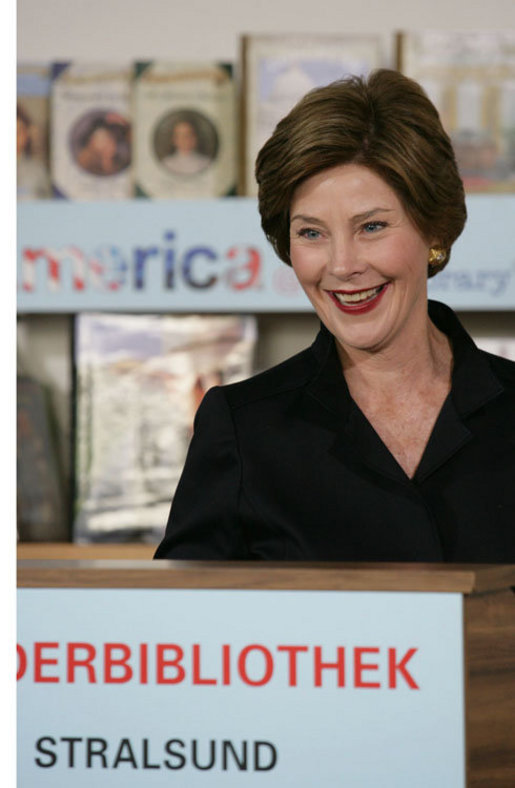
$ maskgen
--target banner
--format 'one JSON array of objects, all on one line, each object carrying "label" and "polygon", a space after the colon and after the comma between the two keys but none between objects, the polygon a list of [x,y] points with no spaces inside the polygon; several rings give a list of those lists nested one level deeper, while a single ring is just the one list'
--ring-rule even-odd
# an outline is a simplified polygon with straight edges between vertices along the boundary
[{"label": "banner", "polygon": [[[254,198],[228,198],[208,200],[83,202],[37,201],[18,205],[18,312],[126,311],[133,312],[300,312],[313,310],[290,268],[278,260],[262,231]],[[469,219],[464,233],[454,246],[449,266],[429,282],[429,295],[458,309],[511,310],[515,305],[515,195],[473,195],[468,198]]]},{"label": "banner", "polygon": [[394,788],[465,788],[462,598],[460,594],[396,592],[64,589],[19,589],[18,594],[18,784],[43,788],[186,785],[240,788],[245,785],[303,788],[343,786]]}]

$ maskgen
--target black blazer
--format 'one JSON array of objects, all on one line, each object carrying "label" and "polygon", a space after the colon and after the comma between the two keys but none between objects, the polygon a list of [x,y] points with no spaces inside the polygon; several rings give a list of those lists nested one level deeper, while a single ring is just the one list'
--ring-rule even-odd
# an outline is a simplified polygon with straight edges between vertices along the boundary
[{"label": "black blazer", "polygon": [[163,540],[155,558],[198,559],[334,560],[339,561],[515,562],[515,363],[479,351],[449,308],[432,301],[429,310],[432,321],[451,338],[454,356],[452,391],[445,402],[413,480],[408,478],[349,395],[332,336],[323,327],[312,347],[272,369],[243,382],[209,390],[197,413],[193,437]]}]

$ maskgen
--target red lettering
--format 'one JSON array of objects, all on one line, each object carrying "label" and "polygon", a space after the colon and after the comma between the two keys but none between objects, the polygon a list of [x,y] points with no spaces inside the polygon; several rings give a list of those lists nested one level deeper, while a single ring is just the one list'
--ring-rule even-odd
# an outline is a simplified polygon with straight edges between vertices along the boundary
[{"label": "red lettering", "polygon": [[[122,684],[134,681],[144,684],[149,684],[149,662],[155,649],[155,677],[150,666],[151,680],[157,684],[176,685],[190,679],[189,662],[185,666],[185,649],[176,643],[140,643],[132,645],[120,642],[108,642],[97,647],[91,643],[80,641],[64,643],[37,641],[29,650],[17,643],[17,682],[33,669],[29,664],[33,647],[34,663],[33,674],[35,683],[84,682],[95,684],[102,680],[107,684]],[[404,683],[410,689],[420,690],[411,664],[418,648],[402,648],[352,647],[353,688],[379,689],[383,686],[394,690]],[[298,687],[303,678],[301,668],[308,658],[298,656],[313,651],[313,686],[320,687],[332,684],[342,688],[346,686],[346,650],[351,646],[315,646],[283,644],[275,646],[277,652],[285,655],[286,662],[280,680],[289,687]],[[238,678],[246,685],[256,687],[267,685],[273,678],[275,669],[274,652],[264,645],[253,643],[242,648],[234,658]],[[202,643],[191,644],[191,684],[202,686],[230,686],[232,682],[232,645],[221,643],[221,664],[216,670],[206,654],[202,664]],[[387,664],[380,658],[387,649]],[[66,648],[66,667],[63,659]],[[103,652],[103,671],[100,665]]]},{"label": "red lettering", "polygon": [[364,682],[362,676],[364,670],[378,670],[379,667],[377,663],[365,663],[361,660],[364,654],[379,654],[379,648],[375,647],[356,647],[354,650],[354,686],[360,688],[380,688],[381,686],[380,682]]},{"label": "red lettering", "polygon": [[17,680],[20,680],[24,675],[26,671],[27,667],[27,658],[26,653],[24,648],[17,643],[18,668],[17,673]]},{"label": "red lettering", "polygon": [[[258,644],[253,644],[244,648],[241,652],[238,659],[238,671],[241,678],[246,684],[253,686],[262,686],[270,681],[272,677],[274,667],[272,654],[267,648]],[[253,651],[257,651],[263,655],[265,660],[265,670],[261,679],[251,679],[248,675],[246,662],[248,655]]]},{"label": "red lettering", "polygon": [[[75,683],[75,667],[85,667],[87,671],[88,683],[96,683],[96,678],[95,669],[92,663],[96,655],[96,648],[91,644],[82,642],[72,643],[67,643],[67,683]],[[76,651],[85,651],[87,655],[80,660],[76,655]]]},{"label": "red lettering", "polygon": [[[157,644],[156,651],[156,671],[158,684],[176,684],[182,682],[185,677],[185,670],[181,664],[184,654],[183,648],[175,644]],[[172,667],[176,669],[176,675],[173,677],[165,676],[165,667]],[[175,659],[165,659],[165,653],[170,650],[175,652]]]},{"label": "red lettering", "polygon": [[344,647],[337,647],[337,662],[322,662],[322,648],[319,646],[314,646],[314,685],[318,687],[322,686],[322,670],[327,669],[337,670],[337,684],[340,688],[345,686],[345,672],[344,657],[345,651]]},{"label": "red lettering", "polygon": [[395,689],[397,686],[397,672],[400,672],[406,682],[411,689],[419,689],[419,687],[409,672],[406,668],[406,663],[411,659],[418,649],[414,648],[409,649],[401,660],[397,663],[396,648],[388,648],[388,655],[389,677],[389,687]]},{"label": "red lettering", "polygon": [[192,649],[193,663],[193,685],[216,685],[218,681],[214,678],[202,678],[200,674],[200,644],[194,644]]},{"label": "red lettering", "polygon": [[38,249],[24,248],[22,252],[23,288],[24,290],[29,292],[34,290],[35,276],[35,262],[41,257],[45,256],[45,249]]},{"label": "red lettering", "polygon": [[59,676],[44,676],[42,672],[43,665],[57,665],[59,660],[52,658],[43,658],[43,650],[48,649],[57,649],[60,643],[54,642],[38,642],[34,644],[34,681],[37,683],[59,683]]},{"label": "red lettering", "polygon": [[308,652],[308,646],[285,646],[277,646],[277,650],[280,652],[286,652],[289,656],[288,662],[289,670],[289,686],[297,686],[297,654],[301,652]]},{"label": "red lettering", "polygon": [[259,250],[253,247],[245,247],[233,246],[227,252],[227,258],[232,261],[237,259],[242,252],[246,256],[246,260],[242,264],[232,267],[228,272],[227,277],[229,285],[232,289],[240,291],[258,285],[261,268],[261,256]]},{"label": "red lettering", "polygon": [[[132,678],[133,674],[132,667],[127,663],[131,656],[131,650],[128,645],[121,643],[104,643],[104,683],[126,683]],[[121,675],[114,675],[113,668],[121,669]],[[122,656],[116,659],[113,654],[117,651],[121,652]]]},{"label": "red lettering", "polygon": [[222,647],[222,666],[223,670],[222,677],[222,681],[223,685],[228,686],[231,682],[230,659],[230,645],[224,644]]},{"label": "red lettering", "polygon": [[48,257],[49,264],[49,275],[51,280],[58,281],[60,277],[60,273],[59,264],[57,260],[53,257]]},{"label": "red lettering", "polygon": [[141,684],[148,684],[148,645],[143,642],[140,646],[140,680],[139,678]]}]

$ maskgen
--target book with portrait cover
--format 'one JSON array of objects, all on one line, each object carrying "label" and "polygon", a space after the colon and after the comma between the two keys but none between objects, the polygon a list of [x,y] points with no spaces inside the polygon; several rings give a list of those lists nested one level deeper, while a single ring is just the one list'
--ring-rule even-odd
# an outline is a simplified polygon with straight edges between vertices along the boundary
[{"label": "book with portrait cover", "polygon": [[353,74],[365,75],[375,68],[388,65],[387,45],[382,36],[375,34],[346,34],[254,34],[241,36],[241,48],[242,97],[239,107],[240,148],[239,185],[239,194],[255,196],[257,192],[254,171],[256,157],[261,147],[271,135],[276,125],[308,91]]},{"label": "book with portrait cover", "polygon": [[51,113],[51,168],[54,197],[77,200],[95,200],[128,199],[132,194],[131,153],[131,67],[100,65],[72,62],[52,64]]},{"label": "book with portrait cover", "polygon": [[467,192],[515,192],[515,30],[450,31],[427,30],[418,32],[400,32],[397,37],[397,62],[399,70],[420,83],[439,111],[442,123],[454,146],[458,165]]},{"label": "book with portrait cover", "polygon": [[75,421],[75,498],[74,541],[159,541],[163,535],[173,495],[180,476],[191,436],[194,415],[205,392],[212,386],[237,381],[252,374],[256,327],[254,318],[242,316],[182,316],[85,313],[76,316],[75,355],[76,382]]},{"label": "book with portrait cover", "polygon": [[235,193],[237,158],[235,125],[236,103],[235,86],[230,65],[214,63],[177,63],[154,61],[135,63],[134,94],[134,159],[135,189],[138,196],[153,198],[200,198],[221,197]]},{"label": "book with portrait cover", "polygon": [[49,64],[17,63],[17,200],[50,198],[51,192],[49,161],[49,116],[50,68]]}]

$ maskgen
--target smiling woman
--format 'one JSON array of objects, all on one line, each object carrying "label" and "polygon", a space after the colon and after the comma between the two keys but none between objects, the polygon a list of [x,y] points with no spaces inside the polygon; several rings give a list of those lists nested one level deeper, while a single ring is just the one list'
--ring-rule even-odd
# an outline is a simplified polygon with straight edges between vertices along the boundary
[{"label": "smiling woman", "polygon": [[376,352],[404,339],[404,331],[421,332],[427,325],[427,263],[430,245],[411,223],[394,191],[375,173],[361,165],[347,164],[331,168],[311,177],[296,189],[291,204],[290,258],[294,271],[322,321],[336,338],[345,356],[353,357],[358,349]]},{"label": "smiling woman", "polygon": [[[362,165],[346,164],[323,171],[307,179],[295,190],[291,205],[290,259],[295,273],[323,323],[334,337],[350,393],[401,467],[411,478],[419,463],[439,412],[450,390],[452,353],[444,334],[429,321],[427,307],[427,266],[431,242],[425,240],[410,220],[395,193],[379,176]],[[392,380],[392,363],[402,364],[404,370]],[[411,388],[415,379],[421,388],[417,396]],[[388,383],[380,386],[386,375]]]},{"label": "smiling woman", "polygon": [[296,560],[515,562],[515,364],[479,351],[449,308],[427,300],[427,279],[448,264],[451,248],[466,222],[464,192],[451,145],[435,109],[419,85],[396,72],[379,69],[366,80],[356,76],[309,92],[281,122],[258,156],[256,170],[262,227],[280,258],[292,267],[321,321],[321,330],[312,347],[273,369],[242,383],[210,390],[198,411],[193,439],[158,557],[188,558]]}]

